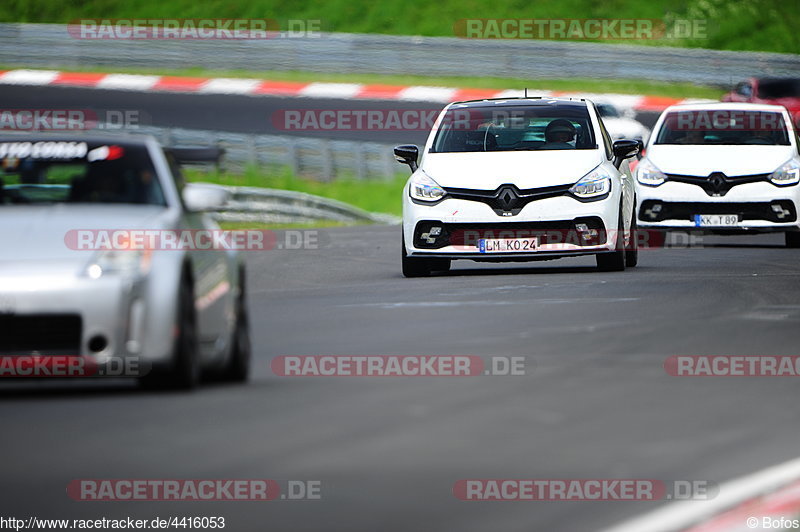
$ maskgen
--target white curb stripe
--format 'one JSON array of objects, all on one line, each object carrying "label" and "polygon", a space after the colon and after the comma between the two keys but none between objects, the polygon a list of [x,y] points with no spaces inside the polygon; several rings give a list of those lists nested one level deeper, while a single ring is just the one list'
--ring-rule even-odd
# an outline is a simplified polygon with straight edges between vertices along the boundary
[{"label": "white curb stripe", "polygon": [[200,86],[198,92],[204,93],[225,94],[251,94],[264,80],[231,78],[211,78]]},{"label": "white curb stripe", "polygon": [[726,483],[719,486],[719,493],[716,498],[704,501],[684,501],[671,503],[650,513],[634,518],[602,532],[676,532],[704,521],[751,499],[778,489],[800,478],[800,457]]},{"label": "white curb stripe", "polygon": [[348,99],[355,98],[358,93],[362,90],[363,85],[359,84],[337,83],[311,83],[299,91],[298,95],[306,97],[329,98],[337,98]]},{"label": "white curb stripe", "polygon": [[411,86],[399,92],[397,99],[408,101],[421,101],[442,102],[447,103],[451,102],[458,89],[445,87],[417,86]]},{"label": "white curb stripe", "polygon": [[112,89],[141,90],[145,91],[153,88],[160,80],[160,76],[133,75],[123,74],[110,74],[101,79],[96,86],[99,88]]},{"label": "white curb stripe", "polygon": [[0,76],[0,83],[7,84],[32,85],[47,85],[51,83],[57,78],[60,73],[59,71],[21,70],[11,70]]}]

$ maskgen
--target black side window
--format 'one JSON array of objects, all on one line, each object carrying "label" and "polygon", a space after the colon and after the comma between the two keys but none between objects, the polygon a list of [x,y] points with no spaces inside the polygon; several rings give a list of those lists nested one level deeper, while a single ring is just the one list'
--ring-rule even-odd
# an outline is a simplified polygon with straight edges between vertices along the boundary
[{"label": "black side window", "polygon": [[178,192],[178,197],[181,204],[183,206],[183,190],[186,184],[184,176],[180,167],[173,155],[168,152],[164,152],[167,161]]},{"label": "black side window", "polygon": [[607,131],[602,120],[598,113],[597,117],[600,127],[602,135],[606,153],[607,159],[611,160],[613,155],[612,142],[610,136]]}]

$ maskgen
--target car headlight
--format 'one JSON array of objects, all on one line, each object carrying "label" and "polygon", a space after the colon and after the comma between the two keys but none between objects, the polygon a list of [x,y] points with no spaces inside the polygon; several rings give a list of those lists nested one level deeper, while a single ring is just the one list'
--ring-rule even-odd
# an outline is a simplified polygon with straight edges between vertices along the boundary
[{"label": "car headlight", "polygon": [[440,200],[446,194],[445,190],[432,179],[419,170],[414,175],[411,180],[409,189],[409,193],[412,198],[420,201],[429,202],[434,202]]},{"label": "car headlight", "polygon": [[794,185],[800,182],[800,165],[796,160],[792,159],[784,164],[769,176],[769,180],[774,184],[780,186],[785,186]]},{"label": "car headlight", "polygon": [[98,253],[87,266],[84,273],[89,277],[93,279],[97,279],[105,275],[111,274],[124,275],[141,275],[145,274],[149,271],[152,254],[152,250],[126,249],[115,250],[103,250]]},{"label": "car headlight", "polygon": [[583,177],[570,188],[569,192],[576,197],[580,199],[599,199],[608,195],[611,189],[611,176],[604,168],[598,166]]},{"label": "car headlight", "polygon": [[646,158],[641,160],[636,170],[637,181],[641,184],[649,186],[658,186],[666,181],[666,175],[662,172]]}]

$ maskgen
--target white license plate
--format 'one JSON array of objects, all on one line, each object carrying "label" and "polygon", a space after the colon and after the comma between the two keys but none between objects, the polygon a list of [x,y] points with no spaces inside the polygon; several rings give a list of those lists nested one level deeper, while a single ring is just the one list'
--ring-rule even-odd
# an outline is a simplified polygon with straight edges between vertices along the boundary
[{"label": "white license plate", "polygon": [[714,226],[718,227],[733,226],[737,226],[739,221],[738,215],[733,214],[717,215],[705,215],[699,214],[694,216],[695,226],[700,227]]},{"label": "white license plate", "polygon": [[525,252],[535,251],[538,246],[538,239],[534,237],[526,238],[494,239],[482,239],[478,240],[478,248],[481,253],[502,253]]}]

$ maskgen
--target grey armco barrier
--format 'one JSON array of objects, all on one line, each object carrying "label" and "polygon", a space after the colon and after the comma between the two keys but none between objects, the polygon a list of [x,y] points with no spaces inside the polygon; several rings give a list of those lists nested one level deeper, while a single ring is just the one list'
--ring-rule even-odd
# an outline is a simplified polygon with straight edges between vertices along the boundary
[{"label": "grey armco barrier", "polygon": [[800,76],[800,55],[594,43],[533,40],[480,40],[451,37],[428,37],[327,33],[312,37],[253,40],[89,40],[70,37],[66,25],[44,24],[0,24],[0,55],[3,63],[36,67],[85,67],[174,69],[192,67],[226,70],[239,69],[254,71],[285,70],[346,73],[411,74],[427,76],[485,76],[529,79],[574,77],[608,79],[614,78],[688,82],[726,86],[748,76]]},{"label": "grey armco barrier", "polygon": [[385,214],[370,213],[342,202],[304,193],[284,190],[252,187],[223,187],[230,193],[230,199],[222,209],[215,213],[215,218],[220,221],[274,223],[306,223],[322,221],[332,221],[346,223],[369,223],[392,224],[399,223],[399,218]]}]

